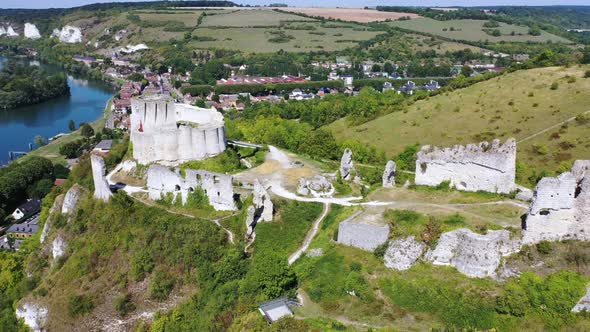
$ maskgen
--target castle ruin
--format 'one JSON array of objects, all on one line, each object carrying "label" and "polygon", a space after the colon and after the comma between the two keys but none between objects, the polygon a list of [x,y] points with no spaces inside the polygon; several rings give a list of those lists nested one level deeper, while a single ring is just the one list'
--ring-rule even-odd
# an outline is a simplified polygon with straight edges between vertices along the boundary
[{"label": "castle ruin", "polygon": [[516,141],[512,138],[501,144],[499,140],[494,140],[491,144],[487,142],[482,142],[478,144],[456,145],[450,148],[439,148],[427,145],[422,147],[417,154],[415,183],[419,185],[436,186],[445,181],[450,181],[450,185],[458,190],[473,191],[482,191],[502,193],[510,193],[516,189],[515,180],[516,148]]},{"label": "castle ruin", "polygon": [[167,167],[159,165],[154,165],[149,167],[147,174],[147,185],[149,193],[149,197],[154,200],[160,200],[169,194],[173,195],[174,200],[178,199],[179,194],[183,205],[186,204],[189,194],[193,192],[198,188],[202,189],[208,198],[210,204],[216,211],[232,211],[237,209],[234,198],[233,181],[233,176],[201,170],[194,170],[186,169],[184,178],[179,168],[172,170]]},{"label": "castle ruin", "polygon": [[590,185],[590,160],[578,160],[573,165],[571,171],[563,173],[559,176],[542,178],[538,183],[533,194],[533,199],[526,217],[522,224],[523,232],[523,244],[530,244],[537,243],[543,240],[555,241],[568,240],[590,240]]},{"label": "castle ruin", "polygon": [[202,160],[216,155],[226,150],[226,142],[223,115],[214,109],[206,109],[173,102],[169,96],[153,95],[132,99],[131,130],[131,140],[133,144],[133,156],[141,165],[156,162],[171,164],[176,164],[191,160]]}]

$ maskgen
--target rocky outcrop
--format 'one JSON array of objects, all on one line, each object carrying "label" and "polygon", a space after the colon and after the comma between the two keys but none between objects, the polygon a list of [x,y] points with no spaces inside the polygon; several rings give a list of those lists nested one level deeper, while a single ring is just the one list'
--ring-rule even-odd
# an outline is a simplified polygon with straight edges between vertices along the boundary
[{"label": "rocky outcrop", "polygon": [[449,265],[454,267],[462,273],[468,276],[481,278],[494,276],[498,268],[502,258],[520,250],[520,241],[515,239],[511,239],[511,233],[505,230],[491,230],[485,235],[478,234],[468,229],[463,228],[442,234],[434,250],[429,250],[425,256],[426,259],[436,265]]},{"label": "rocky outcrop", "polygon": [[49,213],[44,225],[42,232],[40,236],[40,242],[43,243],[46,239],[50,230],[52,221],[53,214],[57,212],[57,211],[61,211],[62,205],[62,199],[63,195],[59,195],[61,196],[56,197],[52,206],[49,211]]},{"label": "rocky outcrop", "polygon": [[334,188],[331,182],[324,176],[320,175],[315,175],[312,179],[308,180],[302,177],[299,181],[299,185],[297,191],[298,195],[305,196],[311,195],[315,197],[329,196],[334,193]]},{"label": "rocky outcrop", "polygon": [[174,165],[183,162],[193,160],[202,160],[217,155],[226,149],[226,141],[223,115],[214,109],[208,109],[176,103],[168,97],[164,97],[160,95],[153,95],[132,99],[132,109],[130,130],[133,147],[133,156],[141,165],[156,162]]},{"label": "rocky outcrop", "polygon": [[522,224],[523,230],[523,243],[528,244],[538,243],[543,240],[553,241],[570,240],[590,240],[590,220],[588,216],[590,212],[590,160],[580,160],[575,162],[570,172],[566,172],[556,177],[547,177],[540,180],[535,189],[530,207],[525,219]]},{"label": "rocky outcrop", "polygon": [[423,242],[416,241],[414,236],[410,236],[404,238],[391,240],[384,256],[384,262],[386,267],[398,270],[408,270],[422,255],[426,246]]},{"label": "rocky outcrop", "polygon": [[24,26],[24,35],[26,38],[33,39],[37,39],[41,38],[41,35],[37,27],[33,24],[27,22]]},{"label": "rocky outcrop", "polygon": [[72,26],[66,25],[60,30],[54,29],[50,37],[57,37],[61,42],[68,43],[82,43],[82,33],[80,28]]},{"label": "rocky outcrop", "polygon": [[588,287],[586,293],[576,304],[571,310],[573,312],[581,312],[583,311],[590,312],[590,287]]},{"label": "rocky outcrop", "polygon": [[17,307],[16,311],[16,315],[19,319],[23,319],[25,324],[32,330],[36,332],[40,332],[44,330],[47,319],[48,312],[47,308],[37,304],[25,302],[25,303]]},{"label": "rocky outcrop", "polygon": [[14,29],[11,23],[0,23],[0,36],[14,37],[18,37],[19,35]]},{"label": "rocky outcrop", "polygon": [[59,235],[53,240],[52,245],[52,256],[54,261],[64,256],[66,251],[67,245],[66,241],[65,241],[61,235]]},{"label": "rocky outcrop", "polygon": [[100,156],[91,153],[91,164],[92,168],[95,191],[94,192],[94,196],[96,199],[100,199],[104,201],[109,201],[112,193],[111,192],[105,175],[106,173],[106,165],[104,159]]},{"label": "rocky outcrop", "polygon": [[509,193],[516,189],[515,184],[516,144],[515,139],[509,139],[502,145],[499,140],[494,140],[491,144],[487,142],[477,144],[470,144],[465,146],[457,145],[451,148],[439,148],[431,146],[423,146],[417,155],[415,183],[419,185],[437,186],[445,181],[450,181],[450,185],[460,190],[471,191],[483,191],[503,193]]},{"label": "rocky outcrop", "polygon": [[337,242],[342,244],[356,247],[364,250],[371,251],[375,250],[379,246],[383,244],[387,241],[389,234],[389,225],[383,225],[383,226],[351,221],[342,221],[339,225]]},{"label": "rocky outcrop", "polygon": [[267,191],[264,187],[259,180],[255,180],[253,194],[253,203],[255,207],[257,212],[260,216],[260,221],[264,221],[268,222],[273,220],[274,205],[271,200],[270,196]]},{"label": "rocky outcrop", "polygon": [[77,205],[84,192],[83,188],[77,184],[74,184],[67,192],[64,198],[63,204],[61,210],[62,215],[63,214],[73,213]]},{"label": "rocky outcrop", "polygon": [[386,188],[389,188],[394,187],[395,183],[396,163],[391,160],[387,162],[382,178],[382,186]]},{"label": "rocky outcrop", "polygon": [[138,44],[136,45],[128,45],[125,47],[121,47],[119,50],[119,52],[128,54],[143,50],[149,50],[149,47],[145,44]]},{"label": "rocky outcrop", "polygon": [[179,168],[172,170],[167,167],[159,165],[153,165],[148,169],[147,176],[147,185],[150,198],[154,200],[160,200],[168,194],[172,194],[176,200],[179,195],[183,204],[186,204],[189,194],[193,192],[198,188],[202,189],[207,196],[210,204],[215,210],[222,211],[230,211],[237,210],[234,199],[233,180],[233,176],[201,170],[185,170],[185,177],[183,178]]},{"label": "rocky outcrop", "polygon": [[352,180],[355,177],[356,173],[352,157],[352,151],[348,148],[346,148],[342,156],[340,166],[340,170],[339,168],[341,178],[346,181]]}]

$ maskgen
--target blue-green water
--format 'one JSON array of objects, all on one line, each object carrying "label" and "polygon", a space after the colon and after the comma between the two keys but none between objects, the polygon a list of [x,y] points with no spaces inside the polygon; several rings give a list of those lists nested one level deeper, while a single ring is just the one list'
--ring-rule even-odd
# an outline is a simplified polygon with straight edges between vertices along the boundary
[{"label": "blue-green water", "polygon": [[[108,100],[114,93],[112,88],[101,82],[79,79],[69,76],[68,81],[71,92],[70,96],[63,96],[49,101],[34,105],[26,106],[11,110],[0,110],[0,165],[7,163],[9,159],[9,151],[27,151],[35,136],[40,135],[46,138],[52,137],[59,133],[69,133],[68,124],[70,120],[74,120],[77,126],[82,122],[91,122],[100,117]],[[41,65],[53,71],[61,69],[51,66]],[[0,68],[7,59],[0,57]]]}]

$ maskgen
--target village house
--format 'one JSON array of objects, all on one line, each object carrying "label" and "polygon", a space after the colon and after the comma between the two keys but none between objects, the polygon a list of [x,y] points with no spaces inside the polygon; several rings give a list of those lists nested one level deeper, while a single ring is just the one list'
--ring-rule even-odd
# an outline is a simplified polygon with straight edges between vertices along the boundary
[{"label": "village house", "polygon": [[416,90],[416,86],[415,82],[411,81],[409,81],[405,83],[398,89],[397,90],[398,94],[404,93],[408,95],[413,95],[415,88]]},{"label": "village house", "polygon": [[226,79],[217,80],[217,85],[224,85],[247,84],[270,84],[293,83],[300,83],[307,82],[307,79],[291,75],[284,75],[279,77],[269,77],[247,76],[232,76]]},{"label": "village house", "polygon": [[277,321],[282,318],[287,317],[295,315],[294,314],[290,307],[290,305],[300,306],[298,302],[291,300],[286,297],[280,298],[264,302],[259,307],[259,311],[265,318],[269,323],[273,323]]},{"label": "village house", "polygon": [[29,199],[28,201],[17,207],[13,213],[12,212],[12,216],[15,220],[19,220],[25,217],[28,217],[40,212],[41,208],[41,200],[37,198],[32,198],[34,199]]},{"label": "village house", "polygon": [[93,153],[98,154],[102,156],[106,156],[110,152],[112,148],[113,140],[102,140],[94,147],[93,152]]}]

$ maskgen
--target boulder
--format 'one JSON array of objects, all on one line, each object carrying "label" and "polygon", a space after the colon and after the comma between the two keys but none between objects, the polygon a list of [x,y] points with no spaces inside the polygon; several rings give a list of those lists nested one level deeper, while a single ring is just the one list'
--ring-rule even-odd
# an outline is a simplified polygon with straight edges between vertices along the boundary
[{"label": "boulder", "polygon": [[395,183],[395,181],[396,163],[391,160],[387,162],[382,178],[382,186],[388,188],[394,187]]},{"label": "boulder", "polygon": [[411,236],[403,238],[391,240],[384,256],[384,262],[386,267],[401,271],[409,269],[422,255],[426,247],[424,243],[415,240],[415,236]]}]

